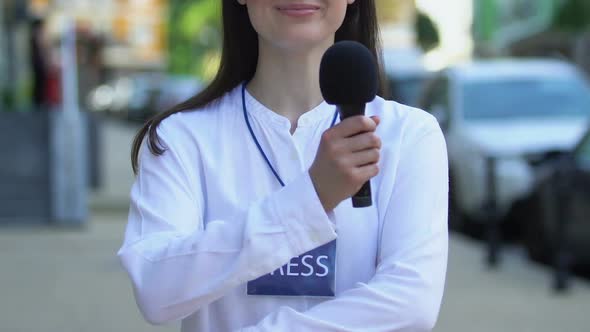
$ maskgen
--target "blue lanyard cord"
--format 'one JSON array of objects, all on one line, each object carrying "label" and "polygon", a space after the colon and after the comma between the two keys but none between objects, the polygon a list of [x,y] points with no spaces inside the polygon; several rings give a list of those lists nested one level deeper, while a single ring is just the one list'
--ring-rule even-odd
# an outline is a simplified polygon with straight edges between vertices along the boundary
[{"label": "blue lanyard cord", "polygon": [[[262,148],[253,130],[249,120],[248,115],[246,104],[245,95],[246,83],[243,83],[242,88],[242,102],[244,118],[248,128],[253,140],[261,154],[264,159],[272,172],[283,188],[285,185],[284,183],[268,158],[266,154]],[[334,114],[332,122],[330,128],[334,126],[337,120],[338,110],[336,110]]]}]

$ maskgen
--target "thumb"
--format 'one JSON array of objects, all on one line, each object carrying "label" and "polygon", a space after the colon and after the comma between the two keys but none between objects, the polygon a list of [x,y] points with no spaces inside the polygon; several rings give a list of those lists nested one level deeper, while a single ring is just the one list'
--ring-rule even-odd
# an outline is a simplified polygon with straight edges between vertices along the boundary
[{"label": "thumb", "polygon": [[381,121],[379,116],[371,116],[370,118],[374,121],[377,126],[380,124],[380,120]]}]

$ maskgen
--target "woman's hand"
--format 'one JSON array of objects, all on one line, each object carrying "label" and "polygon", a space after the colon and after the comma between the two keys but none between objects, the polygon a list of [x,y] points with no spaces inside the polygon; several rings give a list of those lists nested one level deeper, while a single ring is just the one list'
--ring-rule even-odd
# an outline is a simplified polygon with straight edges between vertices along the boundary
[{"label": "woman's hand", "polygon": [[309,171],[313,184],[323,206],[326,211],[331,211],[342,201],[357,193],[366,181],[378,174],[379,170],[377,164],[380,157],[381,139],[374,133],[380,121],[378,117],[354,116],[344,120],[323,133],[316,157]]}]

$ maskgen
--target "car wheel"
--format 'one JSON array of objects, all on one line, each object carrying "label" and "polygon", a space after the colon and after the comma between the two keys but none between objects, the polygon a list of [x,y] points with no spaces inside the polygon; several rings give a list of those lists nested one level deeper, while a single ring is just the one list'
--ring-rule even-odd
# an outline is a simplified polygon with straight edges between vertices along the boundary
[{"label": "car wheel", "polygon": [[528,204],[530,215],[523,221],[524,229],[523,241],[527,251],[528,255],[532,260],[544,263],[550,263],[551,255],[550,241],[547,235],[548,233],[546,228],[550,220],[554,214],[553,205],[551,201],[552,197],[551,186],[541,186],[531,198]]}]

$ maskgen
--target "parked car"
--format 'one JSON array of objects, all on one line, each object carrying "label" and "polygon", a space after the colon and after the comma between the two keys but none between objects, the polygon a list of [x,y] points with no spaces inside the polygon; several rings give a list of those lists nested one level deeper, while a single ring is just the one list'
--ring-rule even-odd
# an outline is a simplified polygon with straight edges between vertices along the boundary
[{"label": "parked car", "polygon": [[503,60],[483,60],[464,65],[455,66],[442,71],[429,83],[421,100],[420,107],[432,113],[438,120],[445,134],[449,155],[451,186],[451,227],[458,228],[464,227],[466,222],[476,222],[470,225],[481,225],[486,219],[486,211],[483,207],[488,195],[486,160],[491,157],[495,158],[496,212],[499,217],[505,217],[515,203],[530,194],[534,181],[533,167],[525,156],[550,151],[566,151],[572,149],[584,133],[587,121],[590,117],[590,88],[582,73],[572,65],[558,60],[523,59],[517,60],[507,59]]},{"label": "parked car", "polygon": [[[542,261],[549,261],[555,256],[555,251],[558,246],[559,223],[563,223],[566,247],[568,251],[572,254],[574,263],[585,265],[590,265],[590,128],[587,133],[577,146],[573,149],[564,153],[551,153],[540,159],[537,157],[536,177],[535,186],[530,198],[522,205],[528,211],[524,229],[524,242],[531,258]],[[560,215],[560,209],[559,204],[565,204],[562,208],[566,215]]]},{"label": "parked car", "polygon": [[88,104],[90,109],[97,112],[104,112],[127,120],[143,122],[155,114],[166,110],[176,104],[189,98],[198,92],[201,87],[200,81],[192,77],[180,76],[167,76],[161,73],[137,73],[132,75],[120,77],[106,84],[100,86],[92,90],[88,97]]},{"label": "parked car", "polygon": [[423,57],[422,52],[416,49],[386,49],[383,53],[384,70],[387,78],[391,96],[392,99],[400,103],[410,106],[417,107],[420,94],[424,87],[426,82],[431,78],[433,73],[426,69],[422,61]]},{"label": "parked car", "polygon": [[202,82],[191,76],[185,76],[175,75],[166,77],[162,82],[157,98],[155,108],[161,112],[165,111],[183,102],[196,95],[203,87]]}]

